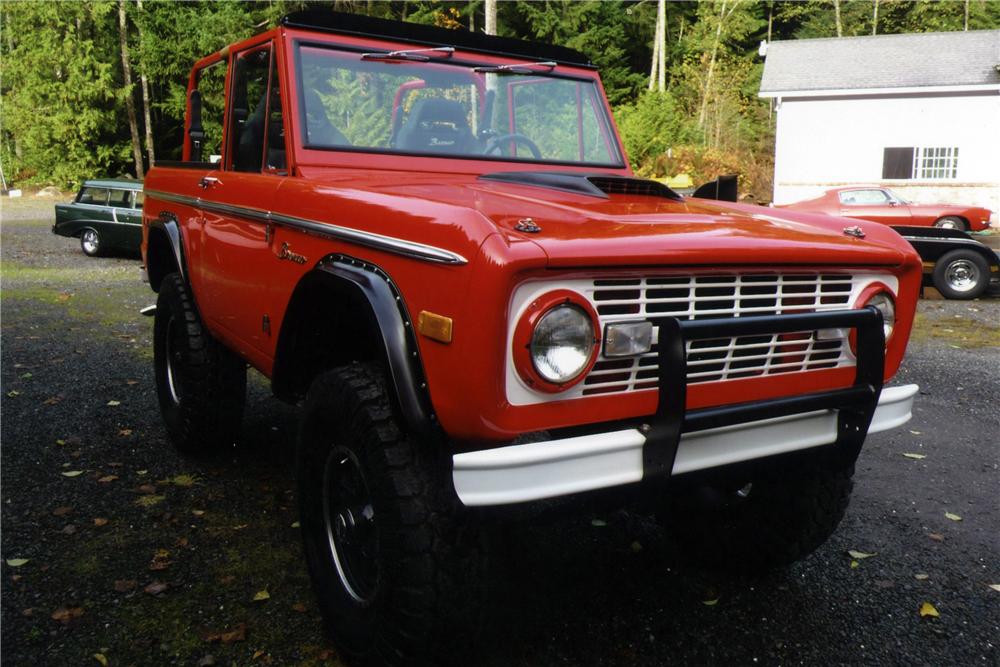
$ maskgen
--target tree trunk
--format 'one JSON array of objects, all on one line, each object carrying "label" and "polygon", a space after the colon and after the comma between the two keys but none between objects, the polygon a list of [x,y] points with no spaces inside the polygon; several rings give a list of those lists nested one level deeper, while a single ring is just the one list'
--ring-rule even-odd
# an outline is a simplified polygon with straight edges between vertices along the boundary
[{"label": "tree trunk", "polygon": [[969,20],[970,0],[964,0],[964,26],[963,30],[968,32],[969,28]]},{"label": "tree trunk", "polygon": [[130,130],[136,170],[137,179],[143,180],[144,176],[143,161],[134,101],[133,96],[133,87],[129,60],[127,40],[127,29],[125,0],[119,0],[119,24],[121,56],[126,106]]},{"label": "tree trunk", "polygon": [[485,33],[488,35],[497,35],[497,0],[485,0],[485,16],[484,20],[485,24]]},{"label": "tree trunk", "polygon": [[658,5],[658,23],[660,27],[658,46],[659,44],[658,57],[658,76],[657,87],[660,92],[665,92],[665,62],[666,40],[666,0],[659,0]]},{"label": "tree trunk", "polygon": [[[143,102],[143,106],[145,129],[145,139],[147,156],[150,167],[154,164],[155,160],[154,146],[151,115],[151,109],[148,80],[145,71],[145,65],[142,63],[140,78]],[[139,37],[140,50],[142,49],[143,38],[142,24],[140,20],[137,24]],[[143,0],[137,0],[137,7],[140,13],[143,11]]]},{"label": "tree trunk", "polygon": [[835,21],[837,37],[842,37],[843,35],[841,16],[840,0],[833,0],[834,7],[835,13]]},{"label": "tree trunk", "polygon": [[722,29],[724,21],[727,15],[726,10],[728,0],[722,0],[720,7],[719,17],[711,52],[708,68],[703,89],[702,99],[699,114],[699,127],[704,129],[705,125],[707,109],[718,50],[721,39]]},{"label": "tree trunk", "polygon": [[650,91],[654,90],[656,84],[659,64],[659,54],[661,46],[661,34],[662,26],[658,12],[657,15],[657,20],[654,32],[654,41],[650,75],[648,87]]},{"label": "tree trunk", "polygon": [[873,36],[877,34],[878,18],[879,0],[873,0],[873,19],[872,34]]}]

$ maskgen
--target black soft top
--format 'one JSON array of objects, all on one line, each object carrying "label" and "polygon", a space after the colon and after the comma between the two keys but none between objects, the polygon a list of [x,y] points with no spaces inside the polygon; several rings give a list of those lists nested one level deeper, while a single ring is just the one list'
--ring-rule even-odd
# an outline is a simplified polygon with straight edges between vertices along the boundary
[{"label": "black soft top", "polygon": [[306,10],[285,15],[280,21],[283,26],[341,34],[388,38],[397,41],[434,47],[451,46],[465,50],[521,58],[554,61],[561,64],[593,68],[588,58],[576,50],[560,46],[537,43],[502,37],[492,36],[461,30],[454,30],[413,23],[387,20],[356,14],[317,10]]}]

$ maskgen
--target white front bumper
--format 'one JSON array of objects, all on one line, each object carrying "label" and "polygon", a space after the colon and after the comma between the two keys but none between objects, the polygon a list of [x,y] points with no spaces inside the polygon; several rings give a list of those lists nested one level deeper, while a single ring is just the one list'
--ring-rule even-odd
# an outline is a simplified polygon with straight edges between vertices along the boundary
[{"label": "white front bumper", "polygon": [[[637,482],[643,478],[643,445],[646,437],[636,428],[458,454],[453,456],[453,480],[459,498],[467,506],[501,505],[541,499]],[[673,468],[674,475],[830,444],[837,440],[837,411],[823,410],[745,423],[682,435]],[[868,433],[875,433],[895,428],[909,421],[918,385],[883,388]]]}]

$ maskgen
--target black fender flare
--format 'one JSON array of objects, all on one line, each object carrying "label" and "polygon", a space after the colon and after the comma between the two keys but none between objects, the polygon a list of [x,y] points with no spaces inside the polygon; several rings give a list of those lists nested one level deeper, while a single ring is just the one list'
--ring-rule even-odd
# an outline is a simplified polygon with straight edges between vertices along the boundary
[{"label": "black fender flare", "polygon": [[184,280],[188,281],[182,234],[177,217],[172,212],[164,211],[149,222],[149,235],[147,239],[147,269],[150,284],[154,291],[158,291],[162,278],[171,271],[160,266],[151,266],[155,260],[151,247],[153,243],[154,235],[161,234],[165,237],[177,269]]},{"label": "black fender flare", "polygon": [[297,297],[302,290],[321,288],[363,311],[357,315],[369,318],[368,324],[379,331],[386,370],[401,414],[411,432],[426,436],[433,432],[436,419],[433,412],[412,324],[401,295],[395,284],[385,272],[375,265],[340,254],[327,256],[300,280],[293,293],[278,341],[272,378],[272,385],[275,395],[285,398],[294,398],[294,369],[288,355],[293,355],[294,321],[287,327]]}]

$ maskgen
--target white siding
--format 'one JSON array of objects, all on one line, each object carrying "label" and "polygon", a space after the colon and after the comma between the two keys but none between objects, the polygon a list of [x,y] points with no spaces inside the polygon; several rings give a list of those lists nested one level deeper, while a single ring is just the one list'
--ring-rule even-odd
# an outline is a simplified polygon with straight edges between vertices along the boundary
[{"label": "white siding", "polygon": [[[901,195],[919,202],[946,201],[987,206],[995,211],[1000,210],[1000,94],[995,91],[987,94],[932,96],[807,98],[784,99],[779,103],[777,122],[774,203],[781,204],[814,197],[831,187],[861,183],[883,183],[898,189]],[[883,181],[881,177],[884,147],[959,147],[958,175],[956,179]]]}]

